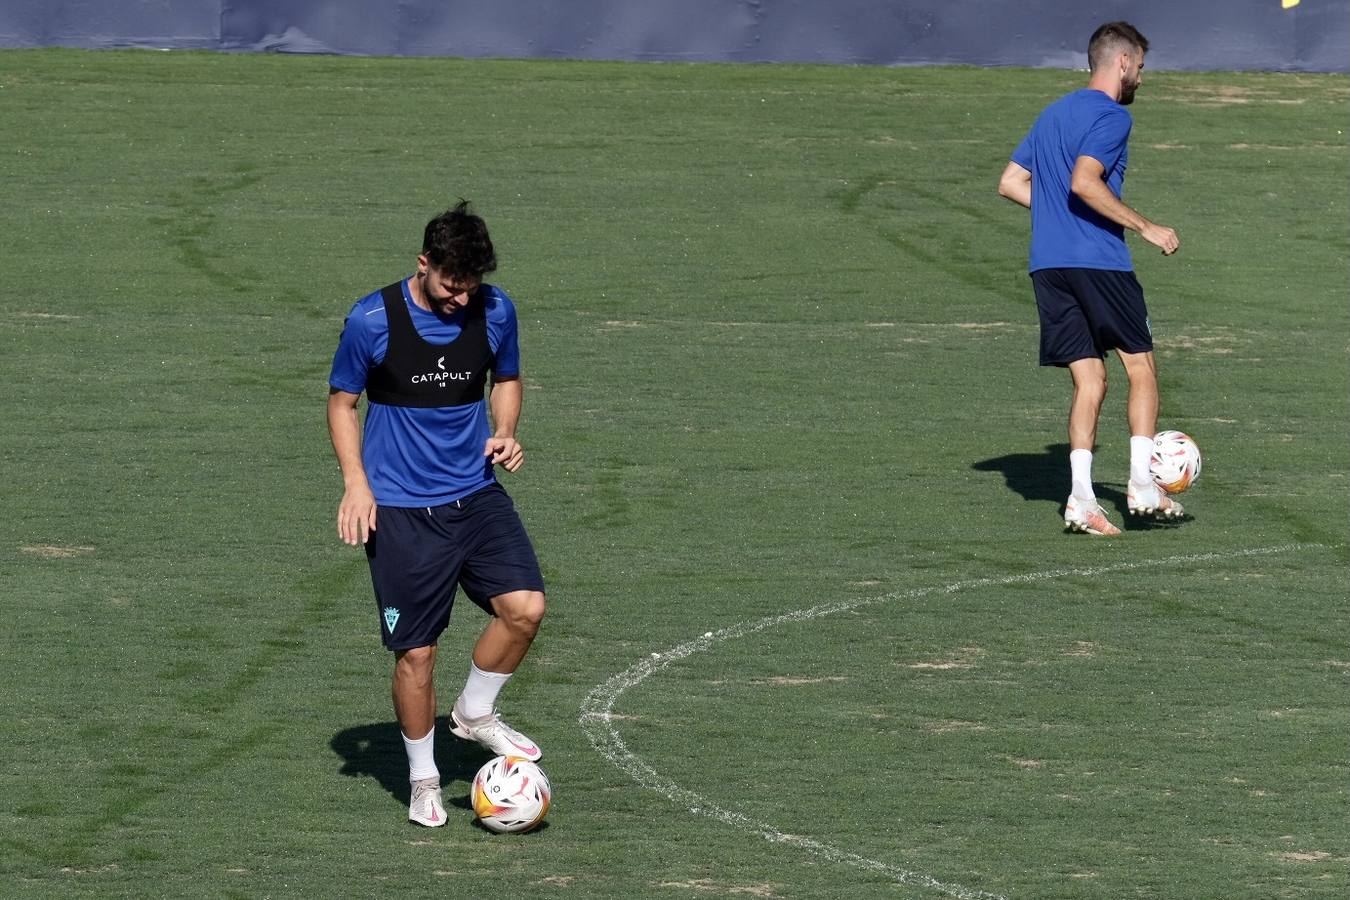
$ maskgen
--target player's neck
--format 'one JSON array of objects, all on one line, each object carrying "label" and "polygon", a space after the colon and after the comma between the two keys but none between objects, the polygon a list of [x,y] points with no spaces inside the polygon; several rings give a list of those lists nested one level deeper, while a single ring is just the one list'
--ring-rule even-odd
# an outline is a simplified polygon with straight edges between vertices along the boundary
[{"label": "player's neck", "polygon": [[422,279],[419,274],[414,274],[407,279],[408,293],[414,304],[418,307],[426,311],[430,312],[434,311],[426,297],[423,287]]},{"label": "player's neck", "polygon": [[1105,94],[1118,103],[1121,95],[1121,87],[1120,80],[1104,74],[1096,74],[1091,77],[1087,85],[1087,89],[1096,90]]}]

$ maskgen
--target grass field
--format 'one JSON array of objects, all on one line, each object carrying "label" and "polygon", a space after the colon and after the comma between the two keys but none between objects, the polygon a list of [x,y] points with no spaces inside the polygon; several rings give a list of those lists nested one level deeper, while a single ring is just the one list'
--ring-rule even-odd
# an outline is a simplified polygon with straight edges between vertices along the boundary
[{"label": "grass field", "polygon": [[[1065,71],[601,64],[10,50],[0,54],[5,414],[0,723],[0,896],[702,897],[1340,898],[1350,891],[1347,401],[1350,80],[1342,76],[1150,73],[1138,97],[1126,200],[1181,234],[1182,252],[1167,260],[1133,244],[1157,336],[1166,426],[1195,434],[1206,457],[1182,527],[1133,527],[1115,541],[1065,535],[1067,375],[1035,366],[1036,319],[1024,267],[1028,219],[993,190],[1004,160],[1042,105],[1083,80]],[[532,532],[549,580],[551,612],[535,649],[503,699],[506,714],[541,743],[557,797],[545,829],[497,838],[472,825],[466,781],[486,757],[441,732],[437,750],[453,822],[432,832],[406,822],[407,782],[364,558],[334,534],[340,483],[322,419],[327,372],[343,317],[354,299],[410,271],[425,220],[462,195],[488,218],[521,319],[528,465],[506,481]],[[1127,454],[1123,374],[1115,363],[1096,465],[1102,501],[1120,519]],[[482,615],[464,603],[441,647],[442,706],[458,688]]]}]

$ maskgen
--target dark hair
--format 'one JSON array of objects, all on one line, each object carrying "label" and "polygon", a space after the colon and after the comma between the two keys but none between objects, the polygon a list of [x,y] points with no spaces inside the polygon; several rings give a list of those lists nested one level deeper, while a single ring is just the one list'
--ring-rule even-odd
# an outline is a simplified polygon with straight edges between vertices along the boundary
[{"label": "dark hair", "polygon": [[426,225],[421,253],[427,257],[429,265],[454,277],[479,279],[498,268],[495,252],[484,220],[470,211],[468,201],[461,200],[457,206],[438,215]]},{"label": "dark hair", "polygon": [[1124,21],[1105,23],[1094,32],[1089,42],[1088,53],[1090,71],[1096,72],[1103,63],[1109,65],[1113,56],[1127,49],[1137,50],[1141,53],[1147,52],[1149,44],[1147,40],[1135,27]]}]

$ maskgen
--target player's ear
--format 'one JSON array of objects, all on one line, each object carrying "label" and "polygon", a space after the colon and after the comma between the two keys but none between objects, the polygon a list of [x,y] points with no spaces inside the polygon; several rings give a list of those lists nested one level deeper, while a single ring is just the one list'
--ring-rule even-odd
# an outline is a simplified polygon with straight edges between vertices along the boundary
[{"label": "player's ear", "polygon": [[417,274],[426,274],[429,268],[429,260],[425,254],[419,254],[417,258]]}]

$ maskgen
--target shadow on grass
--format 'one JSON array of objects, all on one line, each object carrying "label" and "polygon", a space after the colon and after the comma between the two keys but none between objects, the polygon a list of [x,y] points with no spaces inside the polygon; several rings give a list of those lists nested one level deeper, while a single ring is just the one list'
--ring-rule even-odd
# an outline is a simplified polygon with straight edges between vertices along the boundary
[{"label": "shadow on grass", "polygon": [[[1047,501],[1056,502],[1061,516],[1070,488],[1069,444],[1064,443],[1046,445],[1044,453],[1029,453],[1011,454],[974,463],[971,468],[977,471],[997,472],[1002,474],[1008,487],[1029,502]],[[1129,516],[1127,497],[1122,485],[1109,485],[1098,482],[1094,487],[1099,504],[1105,509],[1114,509],[1126,530],[1145,530],[1174,528],[1190,519],[1189,514],[1177,520],[1163,521]]]},{"label": "shadow on grass", "polygon": [[[338,773],[351,777],[372,777],[404,806],[411,800],[407,758],[398,723],[390,721],[345,729],[332,738],[330,745],[343,762]],[[465,809],[471,809],[467,787],[480,767],[492,756],[489,752],[476,745],[456,738],[449,733],[448,718],[440,718],[436,725],[436,760],[443,788],[450,788],[454,782],[461,781],[467,785],[463,791],[445,790],[445,803]]]},{"label": "shadow on grass", "polygon": [[1054,501],[1062,507],[1069,492],[1069,445],[1065,443],[1047,445],[1042,453],[1016,453],[977,462],[970,467],[975,470],[1003,474],[1007,487],[1029,501]]}]

